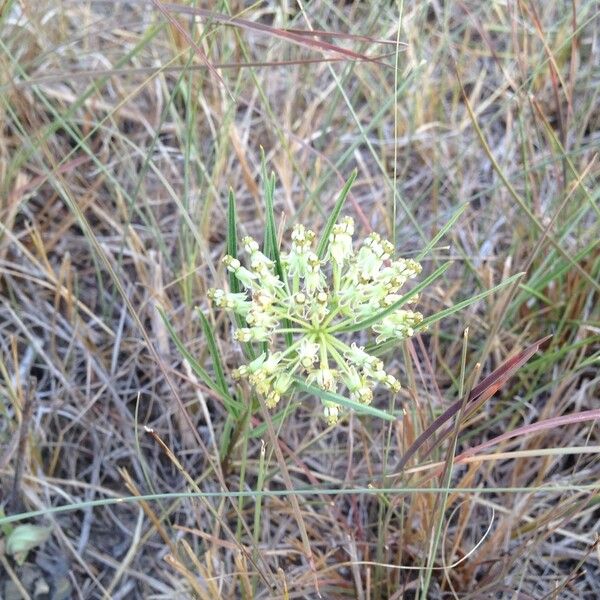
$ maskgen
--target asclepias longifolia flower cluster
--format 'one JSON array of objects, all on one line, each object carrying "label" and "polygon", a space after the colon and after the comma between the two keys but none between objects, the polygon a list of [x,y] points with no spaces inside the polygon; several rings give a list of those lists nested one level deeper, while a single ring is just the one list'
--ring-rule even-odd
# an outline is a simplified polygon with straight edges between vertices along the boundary
[{"label": "asclepias longifolia flower cluster", "polygon": [[[401,308],[390,311],[381,311],[403,298],[399,292],[405,282],[421,272],[421,265],[413,260],[393,257],[394,249],[391,243],[372,232],[356,249],[353,243],[354,223],[351,217],[346,217],[332,227],[324,260],[319,258],[314,249],[315,233],[299,224],[292,229],[290,250],[280,256],[283,278],[277,275],[276,264],[261,251],[258,243],[251,237],[243,238],[243,244],[247,259],[244,266],[237,257],[225,256],[222,261],[244,288],[244,292],[234,293],[219,289],[209,289],[208,296],[217,307],[229,310],[242,317],[246,326],[237,329],[233,335],[239,342],[262,342],[267,351],[233,372],[234,379],[246,379],[271,409],[275,407],[283,396],[291,392],[296,377],[329,392],[348,391],[351,400],[364,404],[372,402],[374,388],[379,384],[396,393],[401,388],[398,380],[384,369],[384,363],[351,340],[344,331],[366,319],[383,312],[382,318],[368,324],[376,336],[377,343],[391,339],[400,340],[413,335],[423,320],[421,313]],[[325,417],[331,425],[340,417],[341,405],[323,399]]]}]

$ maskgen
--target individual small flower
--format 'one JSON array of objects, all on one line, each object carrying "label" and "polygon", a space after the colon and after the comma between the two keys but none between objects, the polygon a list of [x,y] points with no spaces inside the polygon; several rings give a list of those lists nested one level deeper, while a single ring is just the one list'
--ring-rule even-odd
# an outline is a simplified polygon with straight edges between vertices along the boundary
[{"label": "individual small flower", "polygon": [[306,260],[306,266],[304,278],[305,278],[305,282],[306,292],[310,295],[314,294],[315,291],[322,289],[324,281],[324,276],[321,270],[321,263],[317,255],[313,252],[308,252]]},{"label": "individual small flower", "polygon": [[260,247],[257,241],[250,236],[246,236],[242,239],[242,243],[246,252],[252,256],[252,254],[258,251]]},{"label": "individual small flower", "polygon": [[308,298],[306,294],[302,292],[298,292],[292,296],[292,300],[290,304],[290,310],[305,318],[306,315],[306,308],[308,305]]},{"label": "individual small flower", "polygon": [[306,229],[303,224],[298,224],[293,227],[291,238],[292,241],[289,253],[281,255],[282,264],[287,267],[288,275],[303,278],[306,276],[308,269],[308,263],[309,255],[313,254],[311,248],[315,235],[313,231]]},{"label": "individual small flower", "polygon": [[275,300],[275,296],[267,290],[263,289],[259,289],[252,293],[252,300],[255,307],[259,307],[263,309],[267,309],[269,307],[273,304]]},{"label": "individual small flower", "polygon": [[303,248],[310,249],[310,248],[315,237],[315,233],[308,229],[306,229],[304,225],[300,224],[296,224],[293,229],[291,236],[292,244],[292,248]]},{"label": "individual small flower", "polygon": [[246,365],[242,365],[232,371],[232,378],[236,381],[238,381],[246,377],[248,373],[248,368]]},{"label": "individual small flower", "polygon": [[[246,380],[264,400],[267,407],[274,408],[285,395],[293,392],[295,380],[302,380],[329,393],[347,393],[351,401],[365,405],[372,403],[375,387],[381,386],[396,394],[400,389],[400,382],[385,370],[383,361],[349,339],[357,324],[367,319],[377,343],[392,339],[400,340],[412,335],[420,328],[423,317],[419,312],[403,309],[384,314],[389,307],[416,302],[417,297],[406,298],[401,291],[402,286],[421,272],[421,266],[414,260],[393,257],[394,249],[391,243],[372,232],[355,251],[353,244],[354,222],[348,216],[332,227],[323,260],[314,250],[315,234],[299,223],[293,227],[289,251],[280,253],[281,272],[276,270],[274,261],[260,250],[258,242],[250,237],[243,238],[242,244],[247,257],[244,262],[227,255],[222,262],[246,289],[242,294],[210,289],[207,295],[215,306],[234,312],[246,322],[234,332],[234,338],[244,343],[260,342],[266,351],[249,363],[234,370],[232,375],[235,380]],[[333,424],[343,415],[343,408],[332,400],[322,400],[327,423]]]},{"label": "individual small flower", "polygon": [[275,315],[265,307],[260,305],[253,305],[246,315],[246,320],[247,324],[254,328],[258,327],[270,330],[277,326],[278,321]]},{"label": "individual small flower", "polygon": [[424,316],[420,313],[409,310],[399,310],[383,318],[381,322],[373,325],[373,330],[381,335],[376,338],[377,343],[384,341],[390,338],[402,339],[413,336],[416,328],[422,321]]},{"label": "individual small flower", "polygon": [[309,339],[305,338],[300,341],[298,352],[298,361],[300,365],[306,369],[310,369],[318,359],[319,347],[318,343],[311,342]]},{"label": "individual small flower", "polygon": [[252,305],[245,293],[229,293],[219,289],[209,289],[207,293],[208,296],[217,307],[227,309],[244,316],[248,313]]},{"label": "individual small flower", "polygon": [[334,392],[336,391],[338,375],[337,371],[330,369],[327,365],[323,365],[319,368],[311,372],[308,379],[309,383],[313,381],[322,389],[329,392]]},{"label": "individual small flower", "polygon": [[229,271],[231,271],[240,282],[247,288],[252,288],[253,280],[257,279],[257,275],[251,272],[241,265],[240,261],[232,256],[227,255],[223,258],[223,262]]},{"label": "individual small flower", "polygon": [[314,301],[312,307],[312,316],[318,320],[322,320],[330,311],[329,304],[329,295],[325,291],[321,290],[314,297]]},{"label": "individual small flower", "polygon": [[328,425],[332,426],[336,424],[339,419],[340,409],[339,405],[329,401],[323,401],[324,409],[324,415],[327,421]]},{"label": "individual small flower", "polygon": [[352,236],[354,232],[354,220],[350,217],[344,217],[340,224],[335,224],[329,238],[329,252],[334,262],[341,268],[345,262],[352,258],[353,254],[352,241]]},{"label": "individual small flower", "polygon": [[275,408],[279,401],[281,397],[279,393],[274,390],[269,390],[266,395],[265,402],[267,408],[271,409]]},{"label": "individual small flower", "polygon": [[382,381],[383,385],[395,393],[399,392],[401,388],[399,381],[393,376],[387,373],[385,377]]},{"label": "individual small flower", "polygon": [[256,341],[267,341],[269,338],[269,330],[263,327],[254,327],[250,328],[241,328],[237,330],[234,334],[234,338],[238,341],[245,343]]},{"label": "individual small flower", "polygon": [[360,375],[355,367],[353,365],[349,367],[346,380],[346,383],[350,392],[350,398],[355,401],[359,402],[362,404],[370,404],[373,398],[373,393],[371,388],[365,375]]},{"label": "individual small flower", "polygon": [[394,247],[386,241],[382,241],[380,235],[372,232],[365,240],[358,253],[356,260],[356,266],[360,281],[365,283],[375,278],[379,271],[385,260],[389,259]]},{"label": "individual small flower", "polygon": [[370,373],[377,371],[382,370],[384,365],[381,360],[367,353],[364,349],[364,347],[357,346],[356,343],[352,343],[346,350],[345,357],[355,365],[366,370]]},{"label": "individual small flower", "polygon": [[273,387],[274,391],[281,395],[286,393],[292,385],[293,381],[293,377],[288,373],[283,372],[277,375],[274,380]]},{"label": "individual small flower", "polygon": [[283,356],[283,352],[273,352],[268,354],[264,364],[264,368],[270,373],[276,373],[278,366],[281,361]]}]

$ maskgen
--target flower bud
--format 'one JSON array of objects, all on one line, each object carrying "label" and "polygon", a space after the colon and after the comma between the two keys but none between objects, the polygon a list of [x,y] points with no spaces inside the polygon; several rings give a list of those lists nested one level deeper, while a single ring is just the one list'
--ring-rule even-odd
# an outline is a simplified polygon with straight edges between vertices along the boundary
[{"label": "flower bud", "polygon": [[264,397],[267,397],[270,391],[270,385],[268,381],[263,379],[255,383],[253,383],[255,389],[257,393]]},{"label": "flower bud", "polygon": [[324,402],[324,415],[329,425],[334,425],[338,422],[339,416],[340,411],[338,405],[330,402]]},{"label": "flower bud", "polygon": [[387,316],[379,323],[373,325],[373,330],[380,334],[377,338],[377,342],[384,341],[390,338],[403,339],[414,335],[414,327],[418,325],[423,319],[422,314],[408,310],[399,310]]},{"label": "flower bud", "polygon": [[278,393],[282,395],[286,393],[290,387],[293,382],[293,377],[289,373],[285,372],[277,375],[273,384],[273,389]]},{"label": "flower bud", "polygon": [[351,399],[359,402],[362,404],[368,405],[372,402],[373,396],[373,392],[369,387],[365,386],[361,386],[354,390],[351,394]]},{"label": "flower bud", "polygon": [[315,253],[311,252],[307,257],[307,266],[305,278],[305,283],[307,292],[309,295],[318,289],[321,289],[323,285],[323,274],[320,267],[320,261],[318,257]]},{"label": "flower bud", "polygon": [[341,223],[334,225],[329,238],[329,252],[333,260],[340,268],[343,267],[344,262],[351,258],[353,254],[352,243],[352,236],[354,232],[354,220],[350,217],[345,217]]},{"label": "flower bud", "polygon": [[252,298],[253,302],[262,307],[265,308],[272,305],[275,300],[275,298],[271,293],[264,289],[258,289],[252,294]]},{"label": "flower bud", "polygon": [[257,275],[242,266],[239,260],[227,254],[222,260],[223,263],[230,272],[234,273],[235,277],[247,288],[252,288],[252,281],[257,279]]},{"label": "flower bud", "polygon": [[267,395],[265,401],[266,406],[268,409],[272,409],[276,407],[281,398],[280,394],[273,390],[271,390]]},{"label": "flower bud", "polygon": [[233,272],[240,268],[241,264],[239,260],[229,255],[225,255],[222,260],[223,264],[227,267],[227,269]]},{"label": "flower bud", "polygon": [[294,301],[297,305],[302,306],[306,304],[307,299],[305,294],[301,292],[299,292],[294,295]]},{"label": "flower bud", "polygon": [[324,366],[320,366],[322,367],[312,372],[309,376],[309,381],[315,381],[320,388],[326,391],[335,392],[337,385],[336,379],[337,377],[337,372]]},{"label": "flower bud", "polygon": [[399,392],[401,388],[401,386],[399,382],[396,378],[391,375],[386,375],[382,382],[386,387],[395,393]]},{"label": "flower bud", "polygon": [[248,375],[248,370],[247,366],[243,365],[238,368],[234,369],[232,372],[232,377],[235,381],[239,381],[240,380]]},{"label": "flower bud", "polygon": [[238,341],[245,343],[253,341],[267,341],[269,338],[269,332],[266,328],[262,327],[253,327],[249,328],[241,328],[235,331],[234,338]]},{"label": "flower bud", "polygon": [[242,239],[242,241],[245,251],[249,254],[251,254],[259,250],[259,246],[258,242],[251,237],[247,236]]}]

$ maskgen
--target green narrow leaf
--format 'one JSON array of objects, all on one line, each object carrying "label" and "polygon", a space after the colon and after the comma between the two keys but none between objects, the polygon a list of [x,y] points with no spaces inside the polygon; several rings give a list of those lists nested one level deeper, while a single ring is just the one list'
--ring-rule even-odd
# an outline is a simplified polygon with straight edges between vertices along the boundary
[{"label": "green narrow leaf", "polygon": [[423,259],[435,246],[441,238],[445,236],[447,232],[451,229],[458,219],[461,216],[468,206],[468,204],[466,203],[458,207],[458,208],[455,212],[450,219],[419,254],[417,255],[416,260],[419,261]]},{"label": "green narrow leaf", "polygon": [[520,272],[510,277],[496,286],[492,288],[465,300],[447,309],[441,311],[424,319],[418,328],[423,328],[451,315],[505,287],[520,278],[526,273]]},{"label": "green narrow leaf", "polygon": [[330,401],[353,410],[358,413],[371,415],[385,420],[392,421],[397,420],[397,417],[377,408],[356,402],[335,393],[325,391],[315,386],[308,385],[295,376],[295,382],[297,387],[304,392],[312,394],[324,400]]},{"label": "green narrow leaf", "polygon": [[[576,342],[561,346],[553,350],[548,349],[538,358],[528,362],[527,367],[522,370],[526,373],[528,368],[534,370],[542,368],[548,370],[552,368],[551,365],[557,362],[577,350],[589,346],[591,353],[595,347],[600,349],[600,335],[592,335]],[[600,362],[600,354],[588,357],[593,361]],[[585,364],[585,360],[578,365],[578,368]]]},{"label": "green narrow leaf", "polygon": [[401,298],[388,307],[377,313],[355,324],[336,328],[332,328],[331,333],[346,332],[352,332],[361,330],[371,326],[371,325],[380,321],[380,320],[398,309],[414,296],[442,275],[449,267],[452,263],[446,263],[440,267]]},{"label": "green narrow leaf", "polygon": [[237,419],[233,417],[231,413],[228,413],[224,424],[219,437],[219,457],[222,462],[230,450],[230,446],[232,433],[237,422]]},{"label": "green narrow leaf", "polygon": [[334,207],[322,231],[321,237],[317,249],[317,254],[320,260],[324,260],[329,244],[329,237],[333,228],[336,223],[348,195],[351,187],[357,176],[357,170],[355,169],[351,174],[341,191]]},{"label": "green narrow leaf", "polygon": [[202,328],[207,340],[208,349],[212,359],[215,372],[216,382],[222,392],[226,395],[228,395],[228,386],[225,377],[222,363],[222,359],[210,324],[208,320],[200,308],[198,308],[197,312],[199,316]]},{"label": "green narrow leaf", "polygon": [[274,176],[269,177],[267,174],[266,160],[263,148],[261,146],[261,177],[263,184],[263,191],[265,206],[265,231],[263,245],[263,251],[265,255],[274,260],[274,254],[276,246],[276,232],[274,212]]},{"label": "green narrow leaf", "polygon": [[[227,222],[228,226],[227,231],[227,253],[232,257],[237,258],[237,237],[236,214],[236,202],[233,190],[230,187],[228,199]],[[234,274],[230,272],[229,275],[229,280],[230,290],[234,293],[240,292],[240,284]]]},{"label": "green narrow leaf", "polygon": [[272,172],[265,184],[265,233],[264,248],[265,254],[275,262],[277,274],[282,278],[282,270],[280,261],[275,218],[274,211],[274,200],[275,176]]},{"label": "green narrow leaf", "polygon": [[[227,222],[227,237],[226,241],[227,247],[227,254],[237,259],[237,250],[238,246],[237,231],[236,202],[234,191],[230,188],[228,199]],[[239,280],[235,277],[234,273],[229,272],[228,275],[229,284],[231,292],[236,293],[242,292]],[[242,347],[245,356],[253,359],[257,356],[251,344],[245,342]],[[245,320],[240,315],[235,314],[235,322],[239,329],[246,326]]]},{"label": "green narrow leaf", "polygon": [[195,375],[199,377],[204,383],[208,387],[216,393],[223,401],[228,411],[235,413],[239,412],[239,403],[235,401],[227,391],[222,390],[220,386],[214,381],[208,373],[198,362],[187,349],[175,331],[163,310],[158,308],[161,317],[172,339],[181,355],[187,360]]},{"label": "green narrow leaf", "polygon": [[[264,154],[263,152],[261,169],[263,173],[264,183],[265,205],[265,228],[264,251],[265,255],[272,259],[275,264],[275,271],[279,279],[287,286],[287,279],[280,258],[274,212],[274,203],[275,175],[271,172],[271,176],[267,178],[266,173],[266,167],[264,161]],[[293,336],[291,332],[285,331],[284,336],[287,348],[291,346],[293,342]],[[288,329],[292,326],[287,319],[282,319],[283,329]]]},{"label": "green narrow leaf", "polygon": [[265,230],[264,251],[266,255],[274,261],[276,272],[281,281],[287,284],[280,258],[279,247],[277,237],[277,232],[274,213],[274,200],[275,176],[273,172],[265,183]]}]

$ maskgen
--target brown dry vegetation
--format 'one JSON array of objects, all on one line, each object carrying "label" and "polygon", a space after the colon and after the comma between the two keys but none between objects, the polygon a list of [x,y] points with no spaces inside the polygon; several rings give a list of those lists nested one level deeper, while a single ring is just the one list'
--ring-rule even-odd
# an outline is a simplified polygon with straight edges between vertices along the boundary
[{"label": "brown dry vegetation", "polygon": [[[199,2],[213,12],[192,23],[189,11],[156,2],[0,1],[0,500],[9,519],[0,519],[0,598],[328,598],[600,598],[599,487],[600,230],[598,173],[600,64],[598,4],[592,0],[550,0],[386,2]],[[392,422],[355,414],[328,429],[316,398],[297,394],[298,407],[281,423],[260,410],[235,416],[182,355],[159,314],[160,306],[189,352],[212,377],[216,371],[195,307],[207,312],[231,390],[246,407],[252,403],[249,390],[235,387],[228,374],[243,360],[227,316],[206,305],[206,288],[223,285],[228,190],[235,192],[239,233],[263,237],[265,212],[260,180],[261,146],[276,177],[275,214],[282,232],[298,220],[319,232],[352,168],[359,171],[345,210],[356,218],[361,235],[373,229],[391,238],[402,256],[415,256],[465,202],[467,209],[424,261],[424,276],[449,259],[453,266],[421,298],[421,312],[432,314],[477,294],[524,270],[523,279],[435,324],[430,331],[389,350],[382,358],[405,385],[397,401],[380,392],[374,406],[390,411],[403,407],[407,415]],[[452,420],[449,437],[430,436],[405,465],[399,460],[439,415],[508,359],[550,333],[552,337],[529,361]],[[52,527],[50,537],[19,564],[6,552],[5,541],[19,521]],[[289,29],[322,30],[321,35],[289,34]],[[470,456],[460,452],[487,442]]]}]

